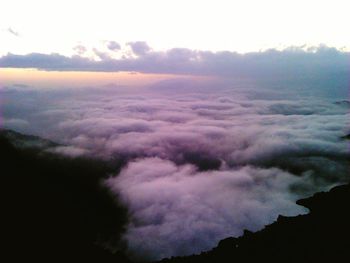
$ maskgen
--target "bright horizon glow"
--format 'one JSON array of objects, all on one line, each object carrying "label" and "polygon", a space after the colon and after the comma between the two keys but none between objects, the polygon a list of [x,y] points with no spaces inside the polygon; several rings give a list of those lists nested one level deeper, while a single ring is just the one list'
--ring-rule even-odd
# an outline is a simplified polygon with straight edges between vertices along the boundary
[{"label": "bright horizon glow", "polygon": [[155,0],[145,1],[141,0],[118,1],[103,0],[95,1],[70,1],[66,0],[56,1],[34,0],[29,1],[13,0],[4,0],[0,9],[0,37],[1,41],[0,56],[7,53],[24,54],[33,52],[48,53],[56,52],[68,56],[74,54],[73,47],[81,44],[91,49],[111,40],[124,44],[130,41],[145,41],[156,50],[163,50],[176,47],[214,51],[225,50],[243,52],[257,51],[263,49],[305,45],[316,46],[322,43],[326,45],[349,50],[350,46],[350,36],[347,31],[350,20],[348,13],[348,2],[343,0],[323,1],[307,1],[295,0],[279,1],[275,0],[257,1],[250,0],[234,1],[217,0],[213,1],[187,1],[183,0],[173,1]]},{"label": "bright horizon glow", "polygon": [[106,72],[58,71],[46,71],[28,68],[27,69],[17,68],[0,68],[0,73],[1,79],[0,88],[6,86],[19,85],[23,84],[42,88],[63,87],[94,87],[108,85],[135,87],[151,85],[163,80],[174,79],[174,78],[203,80],[208,80],[212,78],[208,77],[203,77],[184,75],[158,74],[131,72]]}]

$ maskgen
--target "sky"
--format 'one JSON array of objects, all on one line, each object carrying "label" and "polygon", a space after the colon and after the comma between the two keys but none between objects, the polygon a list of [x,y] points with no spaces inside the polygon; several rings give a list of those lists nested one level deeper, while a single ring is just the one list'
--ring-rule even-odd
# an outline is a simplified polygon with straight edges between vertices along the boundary
[{"label": "sky", "polygon": [[347,31],[350,20],[348,13],[348,1],[340,0],[327,1],[275,0],[256,1],[250,0],[228,1],[223,0],[209,1],[184,1],[153,0],[145,1],[140,0],[118,1],[107,0],[77,1],[62,0],[57,1],[33,0],[29,1],[13,0],[2,0],[0,11],[0,37],[1,41],[0,56],[7,53],[24,54],[33,52],[48,53],[58,53],[69,56],[75,53],[73,48],[78,45],[83,45],[91,49],[104,46],[107,41],[116,41],[121,44],[136,41],[145,41],[156,50],[164,50],[177,47],[193,49],[197,50],[250,52],[272,48],[284,48],[290,46],[316,46],[320,44],[350,50],[350,36]]},{"label": "sky", "polygon": [[[18,84],[35,85],[45,87],[49,86],[124,85],[140,83],[153,84],[166,78],[210,77],[253,78],[272,75],[313,78],[329,74],[325,83],[335,76],[334,70],[341,74],[340,81],[346,83],[350,57],[350,37],[347,26],[350,22],[347,10],[347,1],[338,0],[332,1],[277,1],[273,0],[261,1],[248,0],[244,1],[187,1],[141,0],[119,1],[102,0],[83,1],[5,0],[1,2],[0,15],[0,86]],[[89,74],[82,72],[95,72]]]}]

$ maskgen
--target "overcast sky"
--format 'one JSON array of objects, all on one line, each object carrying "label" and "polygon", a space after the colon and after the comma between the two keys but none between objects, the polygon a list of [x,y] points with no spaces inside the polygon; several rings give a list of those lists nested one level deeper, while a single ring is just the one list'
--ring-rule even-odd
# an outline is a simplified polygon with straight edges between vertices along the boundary
[{"label": "overcast sky", "polygon": [[79,45],[90,48],[98,48],[112,40],[122,44],[133,41],[145,41],[156,50],[164,50],[176,47],[192,49],[216,51],[223,50],[247,52],[270,48],[282,48],[294,45],[307,45],[316,46],[322,43],[326,45],[349,50],[350,44],[350,36],[347,31],[350,21],[348,1],[338,0],[327,1],[273,0],[258,1],[250,0],[227,1],[223,0],[206,1],[130,0],[126,1],[106,0],[76,1],[64,0],[56,1],[34,0],[27,1],[15,0],[2,0],[0,6],[0,56],[10,52],[16,54],[25,54],[33,52],[48,53],[56,52],[61,54],[70,56],[76,52],[73,48]]}]

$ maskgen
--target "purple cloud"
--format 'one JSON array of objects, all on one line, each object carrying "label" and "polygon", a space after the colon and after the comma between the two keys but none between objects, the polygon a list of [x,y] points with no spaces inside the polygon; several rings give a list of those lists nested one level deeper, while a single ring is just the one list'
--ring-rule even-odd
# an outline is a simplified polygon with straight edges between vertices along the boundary
[{"label": "purple cloud", "polygon": [[110,41],[107,43],[107,47],[109,50],[116,51],[121,49],[121,48],[120,44],[115,41]]},{"label": "purple cloud", "polygon": [[78,55],[82,55],[86,53],[87,52],[87,48],[85,46],[81,45],[78,45],[73,48],[73,49]]},{"label": "purple cloud", "polygon": [[93,48],[93,51],[96,56],[101,60],[103,61],[107,61],[111,59],[110,55],[106,52],[103,52],[97,49],[98,48]]},{"label": "purple cloud", "polygon": [[[216,82],[200,82],[181,80],[169,80],[147,87],[130,88],[117,86],[73,89],[67,88],[41,89],[25,86],[6,87],[0,90],[1,98],[6,98],[2,105],[3,118],[7,128],[19,129],[23,132],[38,135],[61,143],[64,147],[52,147],[49,151],[71,156],[87,155],[113,161],[125,159],[126,165],[119,174],[113,174],[105,183],[115,195],[123,201],[130,213],[129,223],[124,238],[127,242],[128,250],[136,257],[155,259],[165,256],[191,254],[212,248],[218,240],[233,235],[240,235],[244,229],[257,230],[276,219],[278,214],[291,215],[306,212],[295,204],[295,200],[331,186],[349,181],[349,156],[348,142],[340,138],[349,132],[347,99],[324,96],[318,89],[266,88],[258,83],[247,87],[244,82],[225,82],[220,79]],[[180,61],[188,55],[183,49],[168,53]]]},{"label": "purple cloud", "polygon": [[[294,215],[305,213],[306,209],[295,204],[297,196],[288,191],[288,187],[301,179],[275,169],[258,169],[247,166],[239,169],[208,172],[198,172],[195,167],[190,165],[178,166],[169,161],[153,158],[132,161],[117,177],[112,177],[106,181],[107,186],[120,196],[123,202],[127,204],[131,218],[125,238],[129,246],[130,252],[144,258],[155,260],[174,255],[187,255],[208,250],[213,247],[223,238],[242,235],[243,229],[255,231],[277,218],[279,214]],[[149,242],[145,242],[142,237],[147,237]]]},{"label": "purple cloud", "polygon": [[134,54],[137,55],[142,56],[148,53],[151,49],[146,42],[142,41],[137,41],[135,42],[131,42],[127,43],[131,48]]},{"label": "purple cloud", "polygon": [[69,57],[54,53],[50,54],[33,53],[25,55],[8,54],[0,57],[0,67],[29,68],[36,68],[42,70],[75,71],[96,71],[109,72],[128,71],[146,73],[190,75],[201,76],[215,76],[235,80],[251,80],[267,87],[295,89],[314,87],[329,95],[345,95],[344,88],[348,86],[350,73],[350,53],[323,46],[308,51],[300,48],[289,48],[281,51],[271,50],[241,54],[226,51],[222,52],[201,51],[175,48],[165,51],[154,51],[144,42],[133,42],[128,43],[136,57],[132,56],[124,56],[118,59],[111,58],[111,54],[94,49],[95,54],[100,59],[96,60],[80,56]]}]

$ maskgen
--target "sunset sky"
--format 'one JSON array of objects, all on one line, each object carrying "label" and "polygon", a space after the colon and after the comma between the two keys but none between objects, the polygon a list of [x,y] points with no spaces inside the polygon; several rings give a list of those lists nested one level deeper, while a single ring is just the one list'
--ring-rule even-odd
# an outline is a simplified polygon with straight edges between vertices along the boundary
[{"label": "sunset sky", "polygon": [[33,0],[29,1],[13,0],[3,0],[1,4],[0,12],[1,40],[0,54],[4,55],[9,52],[17,54],[24,54],[32,52],[48,53],[55,52],[65,55],[70,55],[74,54],[73,46],[82,45],[90,49],[103,47],[107,41],[116,41],[122,45],[131,41],[145,41],[156,50],[162,50],[178,47],[214,51],[225,50],[243,52],[256,51],[269,48],[281,48],[296,45],[309,45],[314,46],[322,43],[339,48],[350,49],[350,37],[348,33],[348,27],[350,20],[348,13],[348,0],[319,1],[285,0],[286,1],[271,0],[261,1],[247,0],[229,1],[225,0],[209,1],[190,1],[148,0],[114,1],[110,0],[74,1],[65,0],[57,1]]},{"label": "sunset sky", "polygon": [[[335,49],[340,52],[347,52],[350,47],[350,36],[347,31],[350,20],[347,10],[347,1],[338,0],[332,1],[278,1],[274,0],[260,1],[221,1],[165,1],[160,0],[140,1],[136,0],[126,1],[101,0],[97,1],[53,1],[35,0],[29,1],[5,0],[1,3],[0,14],[0,65],[1,85],[11,85],[25,82],[31,85],[70,85],[117,84],[152,83],[166,78],[183,75],[224,75],[240,69],[242,63],[236,52],[250,54],[258,51],[266,62],[271,60],[271,56],[262,52],[270,49],[279,50],[316,52],[319,46]],[[83,71],[96,72],[101,73],[79,74]],[[257,70],[251,64],[248,71]],[[289,53],[281,53],[289,58]],[[68,74],[67,71],[78,72]],[[130,74],[137,72],[141,74]]]}]

